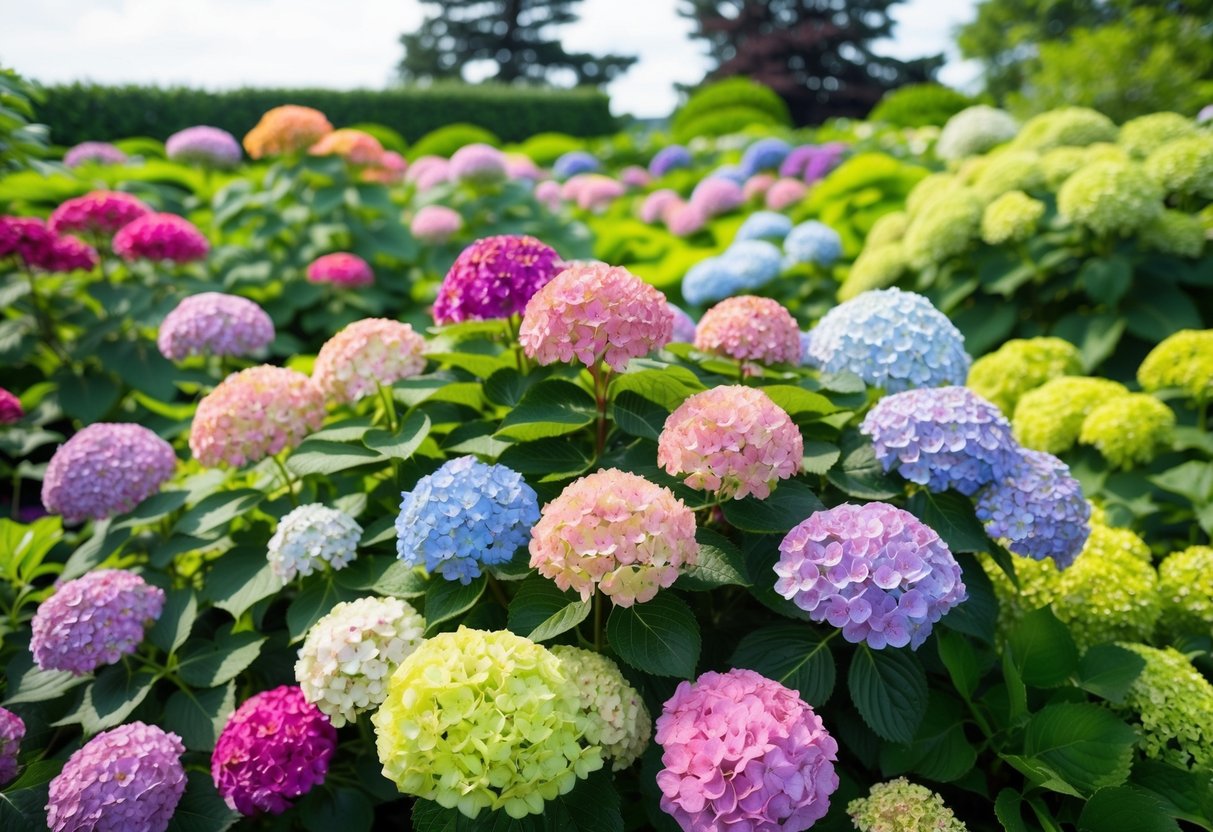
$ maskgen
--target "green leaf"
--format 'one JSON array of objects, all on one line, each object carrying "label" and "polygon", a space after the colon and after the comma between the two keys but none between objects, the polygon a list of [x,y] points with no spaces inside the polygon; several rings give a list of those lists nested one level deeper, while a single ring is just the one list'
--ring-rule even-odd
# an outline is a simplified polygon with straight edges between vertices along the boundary
[{"label": "green leaf", "polygon": [[1025,684],[1042,688],[1055,687],[1065,682],[1078,666],[1078,651],[1068,630],[1054,615],[1049,607],[1045,607],[1025,614],[1007,637],[1007,649]]},{"label": "green leaf", "polygon": [[580,475],[590,468],[595,459],[592,446],[587,441],[578,441],[577,437],[563,436],[516,443],[505,449],[498,458],[498,462],[522,474],[547,475],[570,477]]},{"label": "green leaf", "polygon": [[836,412],[839,408],[828,398],[820,394],[792,385],[771,385],[762,387],[761,391],[768,396],[798,424],[812,421],[820,417]]},{"label": "green leaf", "polygon": [[79,722],[87,734],[92,734],[121,724],[138,705],[146,698],[156,680],[153,674],[141,670],[131,675],[123,665],[114,665],[101,670],[93,682],[86,690],[81,704],[77,711],[63,718],[56,725]]},{"label": "green leaf", "polygon": [[1148,478],[1152,483],[1165,490],[1187,498],[1195,505],[1200,506],[1213,500],[1213,463],[1192,460]]},{"label": "green leaf", "polygon": [[1009,788],[1004,788],[999,793],[994,803],[994,812],[1005,832],[1032,832],[1023,820],[1022,811],[1023,798],[1019,793]]},{"label": "green leaf", "polygon": [[674,366],[667,366],[660,369],[645,369],[617,376],[611,383],[608,393],[610,399],[616,399],[625,392],[629,391],[650,402],[656,403],[669,413],[675,410],[688,397],[707,388],[688,368]]},{"label": "green leaf", "polygon": [[902,488],[894,479],[884,472],[875,455],[873,447],[867,438],[855,432],[845,434],[840,442],[841,458],[825,475],[831,483],[849,496],[865,500],[887,500],[902,494]]},{"label": "green leaf", "polygon": [[526,392],[518,406],[505,417],[496,435],[506,438],[527,441],[566,434],[588,426],[596,417],[596,407],[593,396],[577,385],[568,381],[553,379],[538,383]]},{"label": "green leaf", "polygon": [[35,666],[29,650],[23,650],[14,655],[6,669],[6,692],[9,696],[2,702],[6,706],[23,703],[33,703],[53,701],[71,689],[90,680],[88,676],[79,676],[68,671],[42,670]]},{"label": "green leaf", "polygon": [[292,643],[303,638],[315,622],[332,610],[336,604],[357,597],[358,593],[341,587],[332,580],[330,575],[316,575],[291,603],[287,611],[287,623]]},{"label": "green leaf", "polygon": [[1126,324],[1124,317],[1111,313],[1073,313],[1062,318],[1055,326],[1052,334],[1078,346],[1084,371],[1089,373],[1104,362],[1115,350],[1124,332]]},{"label": "green leaf", "polygon": [[931,695],[927,711],[910,745],[884,744],[881,749],[880,760],[882,775],[893,775],[910,771],[928,779],[939,782],[952,782],[972,771],[977,759],[977,751],[966,737],[963,723],[956,718],[960,703],[936,693]]},{"label": "green leaf", "polygon": [[1087,259],[1079,270],[1077,278],[1084,291],[1093,301],[1115,307],[1130,287],[1133,279],[1133,266],[1125,256],[1113,255],[1108,257],[1095,257]]},{"label": "green leaf", "polygon": [[397,433],[393,434],[385,430],[373,430],[366,433],[362,440],[368,449],[376,451],[385,457],[403,460],[410,459],[430,433],[430,422],[428,416],[419,410],[414,410],[401,424]]},{"label": "green leaf", "polygon": [[677,588],[698,591],[708,590],[725,585],[749,586],[750,582],[745,573],[744,556],[728,539],[717,533],[708,529],[697,529],[696,538],[699,545],[697,561],[694,566],[684,568],[676,583]]},{"label": "green leaf", "polygon": [[[1132,729],[1109,711],[1097,705],[1082,703],[1048,705],[1032,716],[1028,723],[1024,738],[1024,755],[1036,762],[1042,764],[1081,795],[1089,795],[1102,788],[1122,784],[1128,778],[1136,734]],[[1043,787],[1057,789],[1055,785],[1041,783]]]},{"label": "green leaf", "polygon": [[144,500],[132,511],[114,518],[114,527],[133,526],[146,524],[159,519],[184,506],[188,499],[189,493],[183,490],[161,492],[153,495]]},{"label": "green leaf", "polygon": [[438,573],[430,577],[426,590],[424,614],[427,626],[426,632],[428,636],[438,631],[438,625],[463,614],[472,608],[486,589],[488,579],[483,574],[465,585],[456,580],[448,580]]},{"label": "green leaf", "polygon": [[586,619],[591,610],[591,601],[583,601],[576,592],[562,591],[550,580],[538,575],[534,575],[524,580],[509,605],[508,614],[509,628],[514,632],[533,641],[540,642],[554,637],[573,628]]},{"label": "green leaf", "polygon": [[130,527],[113,527],[109,521],[102,521],[94,525],[92,536],[80,546],[68,559],[59,577],[60,580],[70,580],[81,576],[103,562],[122,547],[132,535]]},{"label": "green leaf", "polygon": [[165,705],[162,720],[165,728],[178,734],[187,748],[192,751],[208,751],[213,749],[218,736],[235,707],[235,682],[230,682],[220,687],[195,691],[178,690],[171,695]]},{"label": "green leaf", "polygon": [[232,826],[240,819],[240,815],[228,808],[223,799],[218,795],[209,772],[192,770],[187,773],[187,785],[185,791],[172,816],[167,832],[223,832]]},{"label": "green leaf", "polygon": [[1134,785],[1151,793],[1161,801],[1171,816],[1194,823],[1207,830],[1213,828],[1213,785],[1207,772],[1200,769],[1192,771],[1162,761],[1141,757],[1134,764],[1130,782]]},{"label": "green leaf", "polygon": [[169,590],[161,615],[149,631],[147,637],[159,648],[169,654],[175,652],[187,638],[197,616],[197,598],[191,588]]},{"label": "green leaf", "polygon": [[1083,655],[1079,663],[1078,683],[1083,689],[1115,704],[1120,704],[1145,666],[1145,661],[1136,653],[1113,644],[1102,644],[1089,648]]},{"label": "green leaf", "polygon": [[804,455],[801,468],[804,473],[821,475],[827,473],[839,459],[841,455],[841,450],[836,444],[814,440],[805,440],[804,445]]},{"label": "green leaf", "polygon": [[366,832],[371,829],[374,822],[374,808],[369,798],[360,790],[346,786],[333,788],[325,786],[313,789],[299,802],[299,813],[304,828],[312,832],[328,832],[339,829],[343,832]]},{"label": "green leaf", "polygon": [[700,653],[701,639],[698,624],[686,603],[667,590],[659,593],[652,601],[627,607],[613,607],[606,625],[607,636],[611,646],[623,661],[639,670],[660,676],[691,678],[694,674]]},{"label": "green leaf", "polygon": [[778,483],[764,501],[752,496],[737,500],[727,500],[722,507],[726,519],[734,526],[745,531],[765,533],[785,533],[825,506],[808,485],[800,480],[792,479]]},{"label": "green leaf", "polygon": [[954,556],[962,570],[962,578],[966,588],[967,599],[949,611],[940,622],[944,628],[975,637],[988,644],[993,644],[997,625],[998,605],[990,579],[976,559],[971,554],[961,553]]},{"label": "green leaf", "polygon": [[660,405],[653,402],[630,390],[623,390],[611,401],[610,410],[611,418],[620,430],[627,434],[655,441],[659,438],[670,412]]},{"label": "green leaf", "polygon": [[1078,820],[1078,829],[1082,832],[1179,832],[1180,828],[1174,819],[1169,816],[1163,803],[1155,795],[1127,786],[1119,786],[1100,789],[1086,803]]},{"label": "green leaf", "polygon": [[981,668],[975,652],[967,639],[960,634],[942,628],[935,630],[936,646],[940,659],[947,670],[957,691],[967,700],[971,700],[981,676]]},{"label": "green leaf", "polygon": [[237,489],[213,494],[205,498],[179,518],[173,529],[173,535],[199,536],[225,525],[235,518],[248,512],[265,498],[264,492],[254,489]]},{"label": "green leaf", "polygon": [[[294,474],[301,476],[312,474],[329,475],[361,466],[386,461],[387,457],[378,451],[361,445],[308,438],[303,441],[291,454],[285,466]],[[382,430],[367,433],[382,433]]]},{"label": "green leaf", "polygon": [[865,723],[878,735],[893,742],[908,743],[912,741],[926,711],[928,701],[926,675],[918,661],[911,652],[890,648],[875,650],[861,644],[854,653],[848,675],[848,686],[854,703]]},{"label": "green leaf", "polygon": [[256,632],[250,631],[232,632],[231,625],[226,625],[218,630],[213,642],[195,642],[188,646],[180,655],[179,676],[188,684],[201,689],[223,684],[233,679],[257,658],[267,638]]},{"label": "green leaf", "polygon": [[517,370],[511,367],[506,367],[494,371],[485,382],[483,386],[484,395],[487,400],[500,406],[511,408],[517,406],[528,389],[540,379],[533,375],[523,375]]},{"label": "green leaf", "polygon": [[275,575],[263,554],[249,547],[238,547],[228,551],[213,564],[204,584],[203,597],[237,619],[256,603],[282,590],[282,580]]},{"label": "green leaf", "polygon": [[1187,293],[1175,286],[1158,281],[1149,281],[1149,285],[1135,287],[1124,307],[1128,331],[1150,344],[1156,344],[1177,331],[1185,329],[1201,329],[1203,324],[1195,303]]},{"label": "green leaf", "polygon": [[117,402],[121,394],[121,385],[109,375],[105,373],[91,373],[84,377],[75,375],[65,367],[55,372],[52,378],[58,385],[58,401],[64,412],[87,425],[101,420]]},{"label": "green leaf", "polygon": [[907,503],[907,509],[938,534],[953,553],[964,552],[984,552],[990,548],[990,541],[982,525],[976,518],[971,500],[955,492],[932,493],[921,489],[911,496]]},{"label": "green leaf", "polygon": [[427,579],[423,570],[418,567],[411,566],[401,561],[395,561],[381,576],[372,588],[375,593],[404,599],[412,599],[425,595],[427,583]]},{"label": "green leaf", "polygon": [[818,708],[827,702],[834,688],[836,673],[834,659],[826,641],[819,638],[813,630],[803,624],[787,623],[767,626],[749,633],[742,639],[730,660],[731,666],[751,669],[798,692],[805,702]]}]

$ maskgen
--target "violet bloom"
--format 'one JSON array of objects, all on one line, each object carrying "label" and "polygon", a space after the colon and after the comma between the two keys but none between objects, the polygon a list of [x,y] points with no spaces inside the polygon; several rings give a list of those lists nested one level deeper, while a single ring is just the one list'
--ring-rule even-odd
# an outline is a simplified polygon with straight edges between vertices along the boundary
[{"label": "violet bloom", "polygon": [[71,169],[89,163],[93,163],[101,165],[112,165],[125,164],[128,160],[127,155],[112,144],[105,142],[88,141],[76,145],[67,151],[64,157],[64,164]]},{"label": "violet bloom", "polygon": [[192,127],[176,132],[167,139],[165,147],[167,156],[170,160],[186,164],[197,164],[205,167],[224,168],[234,167],[240,163],[242,156],[240,144],[232,134],[219,128],[204,125]]},{"label": "violet bloom", "polygon": [[26,731],[25,725],[20,716],[0,706],[0,786],[4,786],[16,777],[18,770],[18,757],[21,743]]},{"label": "violet bloom", "polygon": [[444,325],[466,321],[505,318],[522,313],[531,297],[561,271],[560,259],[555,250],[535,238],[527,236],[502,235],[477,240],[463,250],[452,265],[439,289],[433,309],[435,323]]}]

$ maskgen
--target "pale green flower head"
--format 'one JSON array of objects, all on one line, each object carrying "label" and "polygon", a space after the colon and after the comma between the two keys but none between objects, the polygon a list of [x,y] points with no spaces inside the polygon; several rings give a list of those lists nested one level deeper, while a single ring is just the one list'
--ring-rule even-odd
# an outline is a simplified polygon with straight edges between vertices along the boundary
[{"label": "pale green flower head", "polygon": [[1108,142],[1116,140],[1117,128],[1110,118],[1095,110],[1083,107],[1065,107],[1037,115],[1026,122],[1010,146],[1018,149],[1034,150],[1041,152],[1062,146],[1084,146],[1099,142]]},{"label": "pale green flower head", "polygon": [[1148,224],[1163,211],[1162,190],[1139,164],[1113,161],[1096,161],[1079,170],[1067,179],[1058,191],[1058,210],[1062,218],[1069,222],[1083,227],[1098,235],[1127,235]]},{"label": "pale green flower head", "polygon": [[908,215],[903,211],[895,211],[884,215],[875,221],[865,240],[865,248],[876,248],[902,240],[908,227]]},{"label": "pale green flower head", "polygon": [[1140,723],[1138,746],[1150,758],[1166,761],[1183,768],[1198,767],[1202,769],[1213,767],[1213,687],[1182,653],[1170,647],[1159,649],[1140,644],[1122,643],[1122,647],[1135,653],[1145,660],[1145,667],[1128,691],[1121,710],[1136,716]]},{"label": "pale green flower head", "polygon": [[1209,634],[1213,627],[1213,546],[1192,546],[1182,551],[1171,554],[1159,564],[1159,590],[1163,606],[1161,624],[1166,632],[1177,635],[1186,633]]},{"label": "pale green flower head", "polygon": [[1152,151],[1170,141],[1198,135],[1198,129],[1193,121],[1175,112],[1158,112],[1135,118],[1121,126],[1118,142],[1131,155],[1136,158],[1144,158]]},{"label": "pale green flower head", "polygon": [[1009,242],[1019,242],[1027,239],[1034,235],[1045,212],[1044,203],[1029,196],[1021,190],[1012,190],[1000,196],[987,206],[982,217],[981,234],[983,241],[991,245],[999,245]]},{"label": "pale green flower head", "polygon": [[908,266],[904,246],[900,243],[892,243],[874,248],[866,248],[855,261],[838,291],[837,296],[840,301],[846,301],[866,291],[891,287],[907,270]]},{"label": "pale green flower head", "polygon": [[1064,339],[1053,337],[1039,337],[1030,339],[1015,339],[1008,341],[999,349],[976,360],[971,366],[966,385],[983,397],[996,405],[1008,416],[1012,415],[1021,396],[1054,378],[1065,375],[1074,375],[1081,372],[1081,361],[1078,348]]},{"label": "pale green flower head", "polygon": [[1206,232],[1201,219],[1197,216],[1174,210],[1166,210],[1142,230],[1142,241],[1147,248],[1162,253],[1191,258],[1198,258],[1204,249],[1206,238]]},{"label": "pale green flower head", "polygon": [[1191,398],[1198,401],[1207,400],[1213,393],[1213,330],[1181,330],[1164,339],[1144,359],[1137,372],[1137,378],[1143,389],[1153,391],[1169,388],[1179,388]]},{"label": "pale green flower head", "polygon": [[586,736],[591,743],[601,746],[605,757],[612,760],[612,770],[617,771],[627,768],[638,759],[648,745],[652,732],[652,719],[640,695],[624,678],[617,664],[605,656],[576,647],[559,645],[550,650],[561,661],[566,675],[578,689],[581,706],[587,717]]},{"label": "pale green flower head", "polygon": [[1060,454],[1070,449],[1078,439],[1083,422],[1091,411],[1110,399],[1128,394],[1127,388],[1117,382],[1105,379],[1073,376],[1059,376],[1022,395],[1016,405],[1012,419],[1013,432],[1017,440],[1026,447],[1054,454]]},{"label": "pale green flower head", "polygon": [[939,795],[923,786],[911,783],[904,777],[873,785],[867,797],[850,801],[846,810],[858,832],[967,832],[967,826],[955,816]]},{"label": "pale green flower head", "polygon": [[1170,444],[1176,420],[1174,412],[1165,403],[1147,393],[1132,393],[1113,399],[1093,409],[1083,422],[1079,437],[1080,443],[1094,446],[1114,467],[1130,468],[1151,462],[1161,448]]},{"label": "pale green flower head", "polygon": [[1213,200],[1213,134],[1205,133],[1196,136],[1174,140],[1152,151],[1146,159],[1144,165],[1146,172],[1168,195],[1197,196]]},{"label": "pale green flower head", "polygon": [[1030,191],[1043,187],[1045,178],[1039,154],[1029,151],[1007,150],[991,156],[974,180],[973,188],[980,197],[988,201],[996,198],[1010,191]]},{"label": "pale green flower head", "polygon": [[958,188],[937,198],[914,217],[907,230],[904,242],[905,250],[910,267],[918,269],[941,263],[966,251],[978,237],[983,209],[983,202],[969,189]]}]

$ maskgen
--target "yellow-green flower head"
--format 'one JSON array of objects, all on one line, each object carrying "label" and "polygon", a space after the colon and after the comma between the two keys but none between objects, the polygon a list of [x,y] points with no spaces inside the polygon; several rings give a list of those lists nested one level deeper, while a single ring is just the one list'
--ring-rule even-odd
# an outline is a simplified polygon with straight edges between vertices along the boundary
[{"label": "yellow-green flower head", "polygon": [[1084,146],[1099,142],[1115,140],[1117,133],[1116,125],[1106,116],[1092,109],[1081,107],[1064,107],[1035,116],[1026,123],[1011,144],[1015,149],[1027,149],[1042,152],[1053,148],[1067,146]]},{"label": "yellow-green flower head", "polygon": [[1096,161],[1079,170],[1066,180],[1058,192],[1058,210],[1063,219],[1086,228],[1099,235],[1126,235],[1146,225],[1163,211],[1162,191],[1139,164],[1111,161]]},{"label": "yellow-green flower head", "polygon": [[850,801],[846,810],[858,832],[967,832],[967,826],[955,816],[939,795],[923,786],[911,783],[904,777],[873,785],[867,797]]},{"label": "yellow-green flower head", "polygon": [[482,810],[503,810],[514,819],[543,812],[544,803],[572,790],[578,780],[603,766],[602,748],[588,742],[579,693],[556,656],[542,646],[506,631],[490,632],[460,627],[456,632],[440,634],[423,642],[393,673],[387,698],[372,717],[383,774],[395,783],[401,792],[434,801],[474,819]]},{"label": "yellow-green flower head", "polygon": [[1143,244],[1149,249],[1163,253],[1184,257],[1195,258],[1200,256],[1205,245],[1206,231],[1200,217],[1175,210],[1166,210],[1149,224],[1143,228],[1141,236]]},{"label": "yellow-green flower head", "polygon": [[[978,558],[991,582],[999,605],[998,630],[999,637],[1003,638],[1018,621],[1027,613],[1051,604],[1056,596],[1058,580],[1060,572],[1052,559],[1036,560],[1029,557],[1009,553],[1019,585],[1015,586],[999,565],[988,555],[982,554]],[[1092,524],[1092,537],[1096,531]]]},{"label": "yellow-green flower head", "polygon": [[989,163],[991,157],[985,156],[977,156],[965,160],[955,169],[955,176],[958,182],[962,184],[971,186],[981,174]]},{"label": "yellow-green flower head", "polygon": [[1041,168],[1044,175],[1046,185],[1052,190],[1056,191],[1073,174],[1088,163],[1088,155],[1085,148],[1068,146],[1051,149],[1041,156]]},{"label": "yellow-green flower head", "polygon": [[1029,191],[1041,188],[1045,182],[1043,170],[1040,165],[1040,156],[1036,152],[1008,150],[991,156],[972,186],[979,196],[988,201],[1010,191]]},{"label": "yellow-green flower head", "polygon": [[927,176],[916,184],[907,196],[905,210],[910,219],[914,218],[929,205],[942,197],[951,195],[955,191],[961,188],[961,183],[957,176],[946,173],[935,173]]},{"label": "yellow-green flower head", "polygon": [[604,757],[613,760],[612,771],[626,769],[641,756],[648,745],[652,732],[652,719],[640,695],[624,678],[617,664],[605,656],[579,648],[561,645],[552,647],[551,651],[561,662],[566,675],[578,689],[581,707],[586,716],[586,738],[592,744],[601,746]]},{"label": "yellow-green flower head", "polygon": [[1145,160],[1144,167],[1150,177],[1160,185],[1168,195],[1198,196],[1213,199],[1213,134],[1205,133],[1200,135],[1171,141],[1152,151]]},{"label": "yellow-green flower head", "polygon": [[1074,376],[1060,376],[1021,396],[1015,407],[1012,422],[1015,438],[1027,448],[1058,454],[1071,448],[1078,439],[1084,421],[1089,413],[1104,402],[1128,394],[1127,388],[1117,382],[1105,379]]},{"label": "yellow-green flower head", "polygon": [[1083,148],[1087,164],[1106,161],[1124,163],[1130,161],[1130,156],[1122,146],[1109,142],[1098,142]]},{"label": "yellow-green flower head", "polygon": [[1150,563],[1121,548],[1122,533],[1110,535],[1094,532],[1073,564],[1059,575],[1052,609],[1058,619],[1066,623],[1079,648],[1117,640],[1144,641],[1150,639],[1161,613],[1161,602],[1156,571]]},{"label": "yellow-green flower head", "polygon": [[866,248],[854,262],[838,291],[837,296],[840,301],[846,301],[866,291],[891,287],[907,271],[908,265],[903,244],[899,243],[892,243],[874,248]]},{"label": "yellow-green flower head", "polygon": [[1121,646],[1141,656],[1146,663],[1142,672],[1130,687],[1124,701],[1123,710],[1136,714],[1140,721],[1138,745],[1148,757],[1172,763],[1183,768],[1194,767],[1207,769],[1213,765],[1213,687],[1183,654],[1173,648],[1158,649],[1140,644],[1122,643]]},{"label": "yellow-green flower head", "polygon": [[968,189],[957,188],[933,201],[914,217],[907,230],[904,242],[908,262],[913,268],[920,269],[943,262],[964,252],[978,238],[983,210],[983,202]]},{"label": "yellow-green flower head", "polygon": [[895,211],[884,215],[877,219],[870,230],[865,240],[865,248],[878,248],[888,244],[902,241],[908,226],[908,215],[903,211]]},{"label": "yellow-green flower head", "polygon": [[1159,590],[1163,605],[1161,623],[1164,630],[1173,634],[1190,633],[1208,635],[1213,627],[1213,546],[1192,546],[1182,551],[1171,554],[1159,564]]},{"label": "yellow-green flower head", "polygon": [[1213,330],[1181,330],[1166,338],[1150,351],[1138,369],[1137,378],[1143,389],[1151,392],[1166,388],[1180,388],[1192,399],[1201,400],[1209,398],[1213,391]]},{"label": "yellow-green flower head", "polygon": [[1012,190],[1001,195],[987,206],[982,216],[981,235],[984,242],[993,245],[1026,240],[1036,233],[1039,223],[1045,212],[1044,203],[1029,196],[1021,190]]},{"label": "yellow-green flower head", "polygon": [[1198,130],[1193,121],[1175,112],[1158,112],[1135,118],[1121,126],[1118,142],[1132,156],[1140,158],[1146,156],[1155,149],[1170,141],[1198,135]]},{"label": "yellow-green flower head", "polygon": [[1171,443],[1176,417],[1171,408],[1153,396],[1145,393],[1131,393],[1106,402],[1092,410],[1083,422],[1079,437],[1080,443],[1094,446],[1114,467],[1129,468],[1152,461],[1160,447]]},{"label": "yellow-green flower head", "polygon": [[976,360],[971,366],[966,385],[984,398],[994,403],[1008,416],[1012,415],[1021,396],[1054,378],[1081,372],[1081,359],[1077,347],[1061,338],[1051,337],[1039,337],[1030,339],[1015,339],[1008,341],[999,349]]}]

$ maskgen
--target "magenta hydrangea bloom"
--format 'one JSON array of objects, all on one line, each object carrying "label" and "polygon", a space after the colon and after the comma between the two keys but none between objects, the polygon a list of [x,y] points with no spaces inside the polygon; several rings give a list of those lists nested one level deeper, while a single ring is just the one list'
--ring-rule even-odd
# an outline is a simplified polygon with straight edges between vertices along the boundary
[{"label": "magenta hydrangea bloom", "polygon": [[149,213],[131,222],[118,231],[113,240],[113,251],[127,261],[143,260],[166,261],[182,264],[205,259],[209,250],[209,243],[197,227],[183,217],[168,213]]},{"label": "magenta hydrangea bloom", "polygon": [[76,145],[67,151],[63,160],[65,165],[70,168],[77,167],[89,162],[105,165],[125,164],[128,160],[128,156],[112,144],[106,142],[92,141],[87,141]]},{"label": "magenta hydrangea bloom", "polygon": [[0,787],[5,785],[16,777],[18,770],[18,758],[21,742],[24,737],[26,729],[24,722],[18,715],[0,706]]},{"label": "magenta hydrangea bloom", "polygon": [[67,272],[79,270],[90,271],[96,268],[100,260],[95,249],[74,236],[59,236],[54,238],[49,246],[43,250],[42,255],[30,264],[48,272]]},{"label": "magenta hydrangea bloom", "polygon": [[146,582],[139,576],[127,570],[96,570],[59,586],[53,594],[39,605],[32,622],[31,652],[38,667],[44,670],[65,670],[79,675],[92,672],[101,666],[113,664],[134,651],[143,640],[145,629],[159,618],[165,602],[165,591]]},{"label": "magenta hydrangea bloom", "polygon": [[773,299],[755,296],[745,295],[726,299],[706,311],[698,325],[694,345],[700,350],[730,357],[739,361],[751,361],[763,364],[788,363],[799,364],[801,356],[800,330],[796,321],[787,309]]},{"label": "magenta hydrangea bloom", "polygon": [[462,251],[451,267],[440,286],[433,309],[434,320],[440,325],[476,320],[506,318],[523,312],[532,296],[561,270],[560,259],[555,250],[535,238],[527,236],[502,235],[478,239]]},{"label": "magenta hydrangea bloom", "polygon": [[59,205],[51,215],[47,225],[54,234],[78,233],[110,236],[133,221],[152,212],[143,201],[132,195],[122,192],[101,190],[91,192],[83,196],[67,200]]},{"label": "magenta hydrangea bloom", "polygon": [[166,316],[159,329],[157,344],[162,355],[172,361],[179,361],[193,355],[245,356],[264,350],[275,338],[275,329],[267,313],[254,301],[238,296],[215,292],[207,292],[185,298]]},{"label": "magenta hydrangea bloom", "polygon": [[452,181],[478,185],[488,185],[504,181],[507,175],[505,155],[499,150],[489,145],[481,143],[474,143],[460,148],[449,159],[448,174]]},{"label": "magenta hydrangea bloom", "polygon": [[323,344],[313,367],[313,380],[331,401],[352,402],[377,391],[380,385],[390,385],[398,380],[420,374],[425,368],[425,341],[409,324],[382,318],[370,318],[351,323]]},{"label": "magenta hydrangea bloom", "polygon": [[220,128],[203,125],[183,129],[173,134],[166,140],[165,147],[166,155],[170,160],[187,164],[197,164],[209,167],[222,168],[234,167],[239,164],[242,158],[242,152],[240,144],[232,134]]},{"label": "magenta hydrangea bloom", "polygon": [[230,716],[216,743],[212,756],[211,771],[216,788],[229,807],[247,816],[262,812],[280,814],[291,806],[290,802],[324,781],[337,741],[336,729],[316,706],[308,702],[299,686],[286,685],[252,696]]},{"label": "magenta hydrangea bloom", "polygon": [[443,244],[463,228],[463,218],[456,210],[440,205],[428,205],[419,209],[410,223],[410,232],[420,241],[435,245]]},{"label": "magenta hydrangea bloom", "polygon": [[359,256],[346,252],[338,252],[321,256],[308,265],[306,273],[307,279],[313,283],[327,283],[344,287],[359,287],[371,285],[374,281],[374,274],[369,264]]},{"label": "magenta hydrangea bloom", "polygon": [[0,387],[0,425],[6,425],[13,424],[20,420],[24,415],[24,410],[18,397],[7,389]]},{"label": "magenta hydrangea bloom", "polygon": [[180,737],[155,726],[136,721],[98,734],[72,755],[59,774],[50,782],[47,823],[52,832],[165,832],[186,788],[186,777],[180,758],[185,750]]},{"label": "magenta hydrangea bloom", "polygon": [[0,258],[16,257],[29,266],[38,262],[46,256],[46,252],[53,244],[55,236],[41,219],[6,215],[0,217]]},{"label": "magenta hydrangea bloom", "polygon": [[744,829],[753,832],[803,832],[828,812],[830,796],[840,784],[835,769],[838,747],[817,714],[790,689],[749,669],[734,669],[725,673],[705,672],[694,682],[681,682],[656,721],[655,741],[663,747],[663,768],[657,775],[661,809],[674,818],[685,832],[713,832]]},{"label": "magenta hydrangea bloom", "polygon": [[55,451],[45,473],[42,488],[42,502],[50,513],[62,515],[67,523],[111,517],[130,510],[152,494],[176,471],[177,458],[170,444],[142,425],[126,423],[95,423],[80,430]]},{"label": "magenta hydrangea bloom", "polygon": [[781,542],[775,591],[809,613],[812,620],[841,628],[844,639],[853,643],[866,642],[874,650],[888,646],[917,648],[926,640],[934,623],[967,597],[959,565],[939,535],[908,512],[882,502],[859,505],[845,504],[817,512],[791,530]]}]

